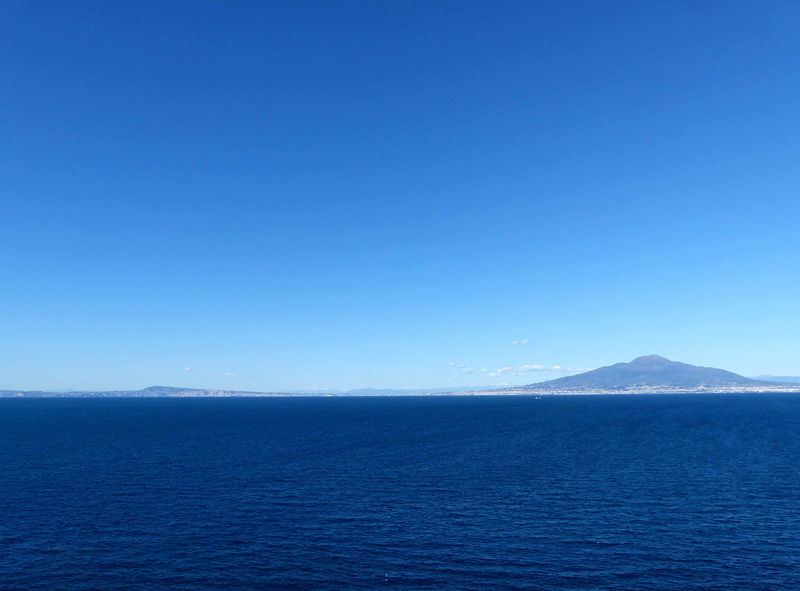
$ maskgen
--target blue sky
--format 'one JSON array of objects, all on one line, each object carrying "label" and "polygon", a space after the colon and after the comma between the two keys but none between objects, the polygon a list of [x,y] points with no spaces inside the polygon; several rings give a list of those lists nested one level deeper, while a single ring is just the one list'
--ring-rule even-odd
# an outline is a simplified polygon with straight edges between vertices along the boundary
[{"label": "blue sky", "polygon": [[450,387],[530,383],[651,353],[742,373],[800,375],[800,108],[800,6],[795,2],[83,2],[15,1],[6,3],[0,25],[0,110],[0,389],[129,389],[155,384],[268,391],[321,389]]}]

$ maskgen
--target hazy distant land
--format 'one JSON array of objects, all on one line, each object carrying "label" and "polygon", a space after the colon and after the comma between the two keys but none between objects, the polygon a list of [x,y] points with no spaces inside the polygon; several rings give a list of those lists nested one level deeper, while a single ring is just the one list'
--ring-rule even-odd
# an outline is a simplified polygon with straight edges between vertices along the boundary
[{"label": "hazy distant land", "polygon": [[760,375],[755,377],[752,379],[763,381],[778,383],[796,384],[800,384],[800,376],[778,376],[764,375]]},{"label": "hazy distant land", "polygon": [[619,363],[579,374],[522,386],[502,388],[455,390],[438,389],[424,390],[362,389],[343,392],[262,392],[153,386],[141,390],[89,391],[38,391],[0,390],[0,397],[22,397],[29,398],[62,397],[68,398],[83,397],[109,398],[128,397],[236,397],[344,396],[453,395],[544,395],[681,393],[696,392],[723,393],[746,392],[800,392],[800,378],[778,377],[770,380],[747,378],[729,371],[671,361],[657,355],[638,357],[629,363]]}]

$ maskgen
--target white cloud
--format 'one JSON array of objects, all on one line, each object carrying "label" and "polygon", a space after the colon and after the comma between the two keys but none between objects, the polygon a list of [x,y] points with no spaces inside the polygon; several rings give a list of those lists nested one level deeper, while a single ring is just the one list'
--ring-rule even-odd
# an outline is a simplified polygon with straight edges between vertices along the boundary
[{"label": "white cloud", "polygon": [[510,346],[522,345],[529,344],[530,340],[526,338],[526,339],[517,340],[510,342]]},{"label": "white cloud", "polygon": [[217,373],[218,376],[229,377],[233,376],[237,376],[238,375],[234,372],[226,372],[222,373]]},{"label": "white cloud", "polygon": [[191,368],[190,367],[187,367],[183,368],[183,371],[191,371]]},{"label": "white cloud", "polygon": [[559,365],[548,366],[537,364],[526,364],[517,366],[504,366],[487,375],[494,377],[509,373],[518,376],[524,376],[530,373],[575,373],[588,371],[592,368],[566,368]]},{"label": "white cloud", "polygon": [[475,368],[471,368],[463,367],[462,369],[461,367],[461,372],[467,374],[472,374],[476,371]]}]

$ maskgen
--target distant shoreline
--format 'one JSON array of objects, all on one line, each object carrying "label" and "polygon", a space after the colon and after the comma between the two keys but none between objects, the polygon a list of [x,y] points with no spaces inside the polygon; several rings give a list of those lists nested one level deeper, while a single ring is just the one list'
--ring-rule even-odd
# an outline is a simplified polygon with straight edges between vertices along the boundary
[{"label": "distant shoreline", "polygon": [[211,390],[188,390],[171,393],[142,393],[142,391],[115,391],[57,392],[6,390],[0,390],[0,398],[32,399],[145,398],[149,399],[182,398],[389,398],[412,397],[437,397],[514,396],[583,396],[606,395],[626,396],[632,395],[687,394],[748,394],[771,393],[800,393],[800,385],[788,385],[783,387],[771,385],[762,387],[696,388],[691,389],[646,387],[638,388],[603,389],[552,389],[542,390],[510,388],[485,390],[419,393],[383,393],[379,394],[317,393],[246,392]]}]

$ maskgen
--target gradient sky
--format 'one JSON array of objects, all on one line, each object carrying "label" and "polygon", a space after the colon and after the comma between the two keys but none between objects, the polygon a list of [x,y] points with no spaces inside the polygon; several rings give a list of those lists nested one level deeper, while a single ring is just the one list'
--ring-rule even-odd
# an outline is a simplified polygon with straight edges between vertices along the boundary
[{"label": "gradient sky", "polygon": [[412,2],[73,2],[12,0],[4,3],[0,26],[0,389],[135,389],[155,384],[268,391],[321,389],[451,387],[528,383],[655,353],[686,363],[719,367],[745,374],[800,375],[800,4],[791,1],[713,2]]}]

